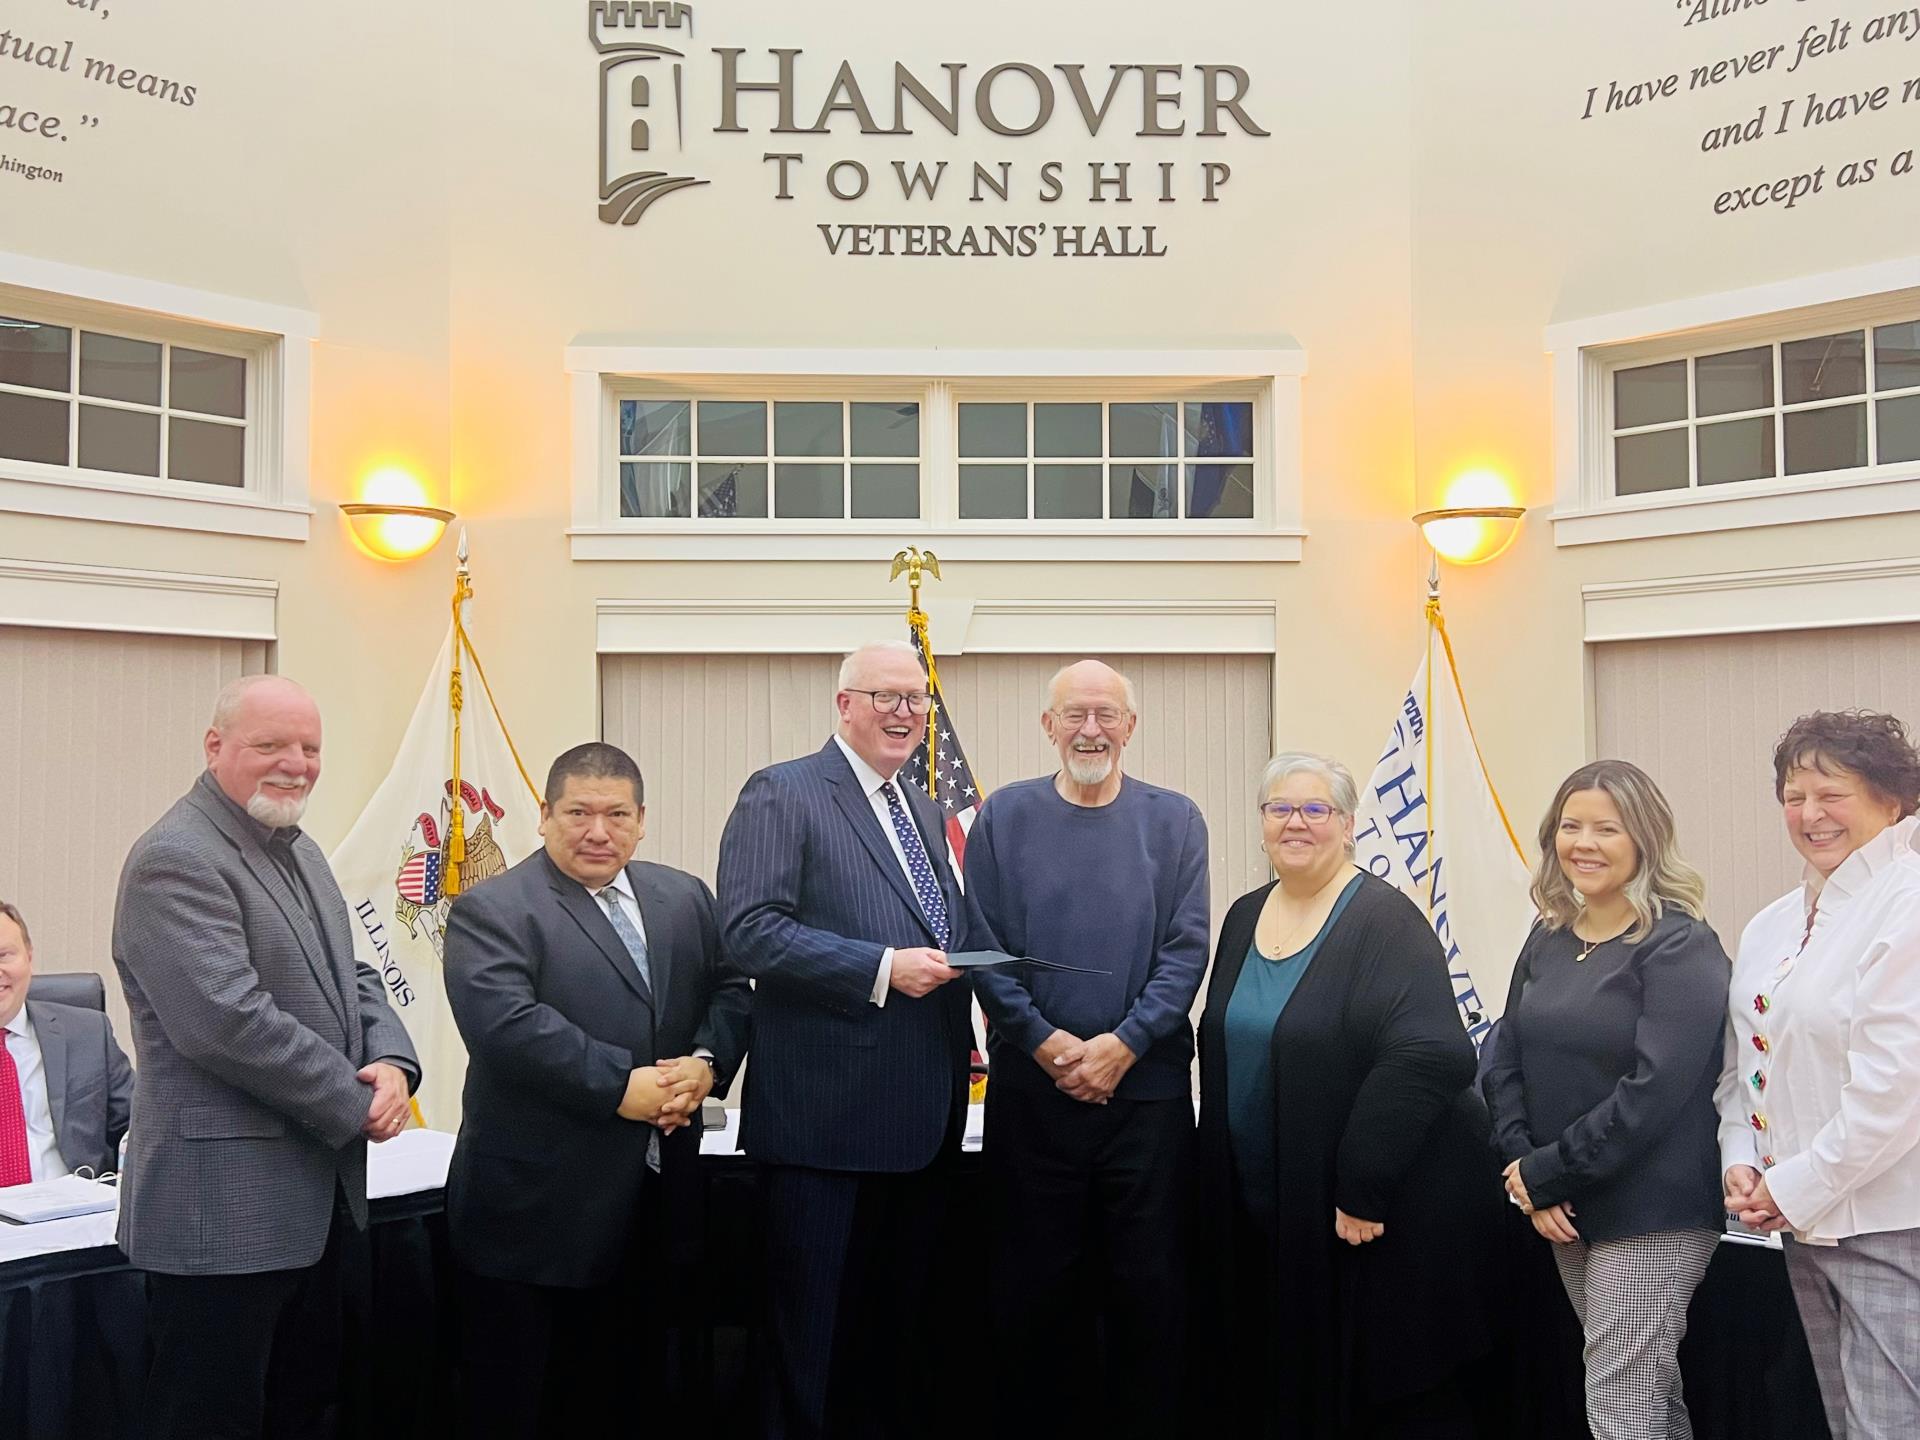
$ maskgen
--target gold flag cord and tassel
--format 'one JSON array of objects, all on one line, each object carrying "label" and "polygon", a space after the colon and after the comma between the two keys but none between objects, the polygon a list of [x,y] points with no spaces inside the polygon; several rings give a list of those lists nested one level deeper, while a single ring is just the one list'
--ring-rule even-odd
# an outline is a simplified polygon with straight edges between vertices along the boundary
[{"label": "gold flag cord and tassel", "polygon": [[926,740],[928,754],[928,793],[937,798],[936,744],[940,690],[929,632],[929,619],[920,606],[920,588],[925,575],[937,580],[942,579],[937,556],[910,546],[895,555],[888,581],[896,579],[904,572],[909,580],[910,606],[906,619],[919,644],[927,671],[929,692],[934,697],[929,707]]},{"label": "gold flag cord and tassel", "polygon": [[[1426,721],[1424,741],[1426,766],[1428,856],[1433,854],[1434,819],[1438,800],[1435,784],[1434,759],[1435,714],[1433,704],[1434,668],[1431,651],[1432,638],[1437,632],[1461,708],[1475,757],[1507,836],[1522,864],[1527,865],[1526,857],[1488,770],[1475,733],[1441,606],[1439,592],[1438,559],[1436,554],[1429,578],[1425,614],[1429,627],[1429,649],[1424,706]],[[1431,911],[1431,889],[1427,907]]]}]

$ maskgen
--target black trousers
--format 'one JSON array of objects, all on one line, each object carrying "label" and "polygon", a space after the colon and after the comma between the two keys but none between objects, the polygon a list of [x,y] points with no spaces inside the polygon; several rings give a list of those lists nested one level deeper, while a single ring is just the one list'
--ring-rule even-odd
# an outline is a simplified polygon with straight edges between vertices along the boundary
[{"label": "black trousers", "polygon": [[[455,1293],[459,1302],[461,1436],[478,1440],[543,1440],[547,1437],[670,1431],[681,1422],[681,1397],[664,1382],[674,1323],[666,1237],[658,1230],[659,1204],[650,1187],[643,1197],[633,1242],[611,1282],[591,1288],[549,1286],[477,1275],[455,1262]],[[568,1237],[555,1234],[549,1243],[564,1247]]]},{"label": "black trousers", "polygon": [[370,1291],[369,1253],[365,1233],[356,1229],[339,1195],[322,1259],[310,1267],[239,1275],[149,1276],[149,1325],[153,1356],[146,1399],[146,1432],[150,1440],[316,1440],[337,1434],[343,1407],[342,1367],[344,1327],[365,1325]]},{"label": "black trousers", "polygon": [[771,1440],[893,1440],[937,1432],[939,1378],[962,1353],[967,1318],[932,1302],[931,1283],[936,1249],[944,1244],[952,1166],[943,1159],[923,1171],[900,1174],[860,1174],[771,1165],[761,1173],[765,1213],[768,1359],[762,1433]]},{"label": "black trousers", "polygon": [[[1111,1434],[1164,1437],[1180,1433],[1187,1310],[1187,1256],[1194,1119],[1190,1099],[1114,1100],[1103,1106],[1076,1101],[1056,1090],[1002,1082],[988,1084],[985,1155],[992,1206],[990,1277],[995,1361],[992,1435],[1021,1437],[1081,1430],[1095,1416]],[[1095,1337],[1104,1333],[1104,1359]]]}]

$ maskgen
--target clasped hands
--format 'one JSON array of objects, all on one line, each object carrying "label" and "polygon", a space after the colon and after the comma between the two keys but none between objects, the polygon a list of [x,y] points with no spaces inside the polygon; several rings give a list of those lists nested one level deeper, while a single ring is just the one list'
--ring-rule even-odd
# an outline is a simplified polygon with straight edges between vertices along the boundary
[{"label": "clasped hands", "polygon": [[355,1076],[359,1081],[372,1087],[368,1116],[362,1127],[362,1133],[370,1142],[383,1143],[397,1135],[404,1128],[410,1112],[409,1082],[405,1072],[387,1061],[376,1061],[360,1069]]},{"label": "clasped hands", "polygon": [[1771,1195],[1765,1176],[1752,1166],[1737,1165],[1725,1171],[1723,1204],[1726,1211],[1750,1229],[1765,1232],[1783,1231],[1792,1227]]},{"label": "clasped hands", "polygon": [[1534,1206],[1520,1172],[1520,1161],[1516,1160],[1506,1166],[1503,1173],[1506,1192],[1512,1200],[1530,1219],[1537,1233],[1557,1244],[1572,1243],[1580,1238],[1572,1222],[1575,1212],[1571,1204],[1566,1201],[1539,1209]]},{"label": "clasped hands", "polygon": [[621,1118],[653,1124],[665,1135],[693,1122],[714,1081],[714,1070],[705,1057],[684,1056],[659,1060],[652,1065],[633,1069],[617,1113]]},{"label": "clasped hands", "polygon": [[1133,1051],[1113,1033],[1105,1033],[1084,1041],[1063,1029],[1056,1029],[1033,1053],[1033,1057],[1046,1073],[1054,1077],[1056,1088],[1073,1099],[1092,1104],[1106,1104],[1122,1079],[1138,1058]]}]

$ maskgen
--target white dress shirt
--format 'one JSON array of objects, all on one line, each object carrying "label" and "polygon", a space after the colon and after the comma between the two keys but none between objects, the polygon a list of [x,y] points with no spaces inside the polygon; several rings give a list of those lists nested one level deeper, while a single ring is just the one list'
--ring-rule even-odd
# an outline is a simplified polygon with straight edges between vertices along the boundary
[{"label": "white dress shirt", "polygon": [[[903,846],[894,825],[890,808],[882,791],[884,784],[893,783],[898,794],[900,790],[897,774],[883,777],[857,753],[837,732],[833,738],[848,761],[877,819],[900,868],[911,889],[914,882]],[[890,947],[883,951],[870,997],[871,1004],[884,1007],[889,990],[894,949]],[[906,803],[903,794],[900,802],[904,808]]]},{"label": "white dress shirt", "polygon": [[37,1035],[24,1005],[4,1029],[7,1046],[16,1066],[25,1116],[31,1178],[35,1182],[62,1177],[71,1173],[59,1150],[53,1126],[42,1055]]},{"label": "white dress shirt", "polygon": [[1772,1197],[1798,1239],[1817,1244],[1861,1234],[1920,1228],[1920,852],[1920,818],[1908,817],[1857,849],[1816,889],[1813,879],[1760,911],[1743,933],[1733,973],[1724,1069],[1717,1092],[1722,1169],[1744,1164],[1764,1171]]}]

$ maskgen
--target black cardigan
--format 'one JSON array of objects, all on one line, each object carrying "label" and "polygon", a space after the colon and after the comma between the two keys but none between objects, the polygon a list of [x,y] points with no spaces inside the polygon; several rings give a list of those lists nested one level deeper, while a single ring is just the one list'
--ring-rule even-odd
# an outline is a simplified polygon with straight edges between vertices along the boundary
[{"label": "black cardigan", "polygon": [[[1283,1411],[1298,1417],[1300,1437],[1338,1436],[1364,1408],[1432,1388],[1491,1347],[1489,1317],[1501,1195],[1488,1150],[1485,1113],[1472,1089],[1476,1055],[1459,1018],[1441,945],[1419,908],[1393,887],[1369,874],[1325,938],[1276,1025],[1270,1045],[1276,1076],[1275,1126],[1280,1163],[1272,1209],[1277,1253],[1274,1273],[1256,1274],[1234,1250],[1236,1192],[1228,1134],[1224,1018],[1271,884],[1240,898],[1225,917],[1200,1025],[1201,1283],[1198,1312],[1203,1357],[1227,1352],[1218,1330],[1237,1313],[1236,1286],[1272,1285],[1277,1316],[1270,1374],[1238,1379],[1283,1389]],[[1381,1239],[1351,1248],[1334,1235],[1334,1209],[1386,1225]],[[1207,1400],[1218,1404],[1234,1379],[1216,1375]]]},{"label": "black cardigan", "polygon": [[1573,1201],[1575,1226],[1584,1240],[1608,1240],[1678,1228],[1724,1228],[1714,1089],[1720,1073],[1730,964],[1711,927],[1684,914],[1668,913],[1638,942],[1614,941],[1594,948],[1584,962],[1574,958],[1586,947],[1568,930],[1536,925],[1516,961],[1495,1060],[1488,1070],[1486,1089],[1502,1164],[1516,1159],[1536,1207]]}]

